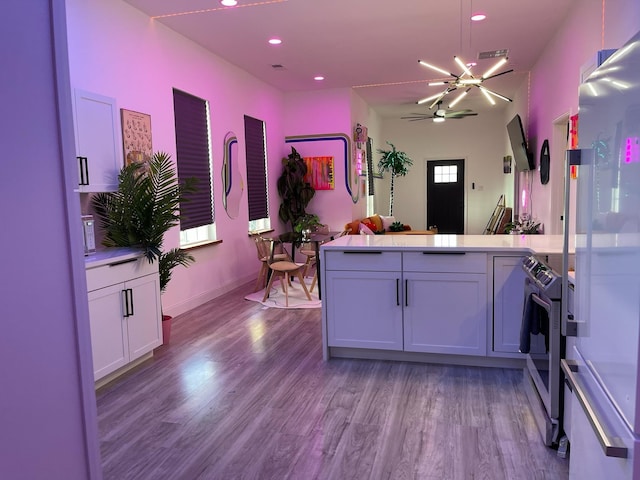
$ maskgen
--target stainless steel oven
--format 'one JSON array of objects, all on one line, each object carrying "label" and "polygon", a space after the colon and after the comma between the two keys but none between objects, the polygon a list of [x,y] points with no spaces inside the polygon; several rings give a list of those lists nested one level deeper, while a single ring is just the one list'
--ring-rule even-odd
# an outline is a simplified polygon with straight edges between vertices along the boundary
[{"label": "stainless steel oven", "polygon": [[545,445],[553,447],[557,446],[562,432],[562,416],[564,387],[562,378],[560,363],[565,353],[565,339],[561,333],[562,277],[562,256],[546,256],[535,255],[524,258],[522,267],[526,274],[524,286],[524,304],[520,340],[520,351],[526,354],[526,367],[524,371],[525,385],[530,404]]}]

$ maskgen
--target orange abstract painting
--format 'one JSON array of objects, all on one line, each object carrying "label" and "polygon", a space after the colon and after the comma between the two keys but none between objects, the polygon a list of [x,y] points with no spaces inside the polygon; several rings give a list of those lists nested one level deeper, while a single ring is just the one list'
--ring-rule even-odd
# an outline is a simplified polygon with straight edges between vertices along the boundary
[{"label": "orange abstract painting", "polygon": [[321,157],[303,157],[307,167],[307,173],[304,178],[305,181],[310,183],[315,190],[332,190],[335,188],[334,177],[334,157],[328,156],[323,156]]}]

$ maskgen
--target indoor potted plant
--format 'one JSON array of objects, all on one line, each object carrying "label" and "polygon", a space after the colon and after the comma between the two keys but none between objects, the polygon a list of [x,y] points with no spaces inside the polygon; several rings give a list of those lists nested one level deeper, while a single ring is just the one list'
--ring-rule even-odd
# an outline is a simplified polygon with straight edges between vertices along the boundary
[{"label": "indoor potted plant", "polygon": [[[100,193],[93,196],[91,201],[99,224],[104,234],[102,245],[109,247],[132,247],[141,248],[145,257],[151,262],[158,261],[160,291],[164,292],[171,277],[172,269],[179,265],[187,266],[195,260],[193,256],[178,248],[163,251],[164,234],[180,222],[180,202],[185,201],[184,193],[195,191],[195,179],[189,178],[179,182],[169,154],[165,152],[155,152],[148,163],[133,163],[123,167],[118,176],[118,190],[114,192]],[[163,335],[167,333],[164,343],[168,343],[171,317],[163,315]]]},{"label": "indoor potted plant", "polygon": [[394,180],[396,176],[405,176],[408,172],[408,167],[412,165],[412,161],[405,152],[397,151],[394,145],[387,141],[386,143],[391,146],[392,150],[385,151],[381,149],[378,149],[378,153],[382,154],[382,155],[378,163],[378,168],[380,172],[385,172],[387,171],[391,173],[390,186],[390,197],[389,216],[393,216],[394,188]]},{"label": "indoor potted plant", "polygon": [[[292,146],[292,153],[282,160],[283,168],[282,172],[277,181],[277,187],[281,202],[279,209],[279,217],[282,222],[286,224],[290,224],[291,231],[295,237],[292,241],[298,241],[302,230],[300,226],[296,232],[296,227],[301,219],[305,218],[307,206],[315,194],[315,189],[304,178],[307,172],[307,167],[303,159],[297,151]],[[314,216],[317,223],[317,216]]]}]

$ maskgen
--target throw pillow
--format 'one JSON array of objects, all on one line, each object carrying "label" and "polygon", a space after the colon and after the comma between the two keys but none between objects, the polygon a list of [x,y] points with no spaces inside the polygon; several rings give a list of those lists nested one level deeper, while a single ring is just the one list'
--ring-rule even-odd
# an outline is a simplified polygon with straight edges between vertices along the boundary
[{"label": "throw pillow", "polygon": [[379,215],[375,214],[371,216],[364,219],[370,222],[374,225],[374,228],[369,227],[375,232],[382,232],[384,229],[381,218]]},{"label": "throw pillow", "polygon": [[382,222],[382,227],[384,231],[389,231],[389,227],[396,221],[394,216],[380,216],[380,218]]},{"label": "throw pillow", "polygon": [[366,224],[362,223],[360,223],[359,229],[359,233],[362,235],[374,235],[374,233]]},{"label": "throw pillow", "polygon": [[361,224],[363,224],[374,233],[377,231],[377,227],[376,226],[369,218],[366,218],[361,221]]}]

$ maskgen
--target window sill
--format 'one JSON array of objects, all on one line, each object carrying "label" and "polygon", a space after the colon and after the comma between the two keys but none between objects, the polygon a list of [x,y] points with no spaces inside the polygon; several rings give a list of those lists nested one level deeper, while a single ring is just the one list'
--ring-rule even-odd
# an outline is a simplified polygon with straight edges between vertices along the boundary
[{"label": "window sill", "polygon": [[218,240],[207,240],[205,241],[192,243],[184,246],[181,246],[180,249],[184,250],[188,250],[200,248],[205,246],[219,244],[223,242],[224,241],[220,239]]},{"label": "window sill", "polygon": [[248,232],[248,236],[259,235],[265,234],[266,233],[270,233],[274,232],[274,229],[266,229],[264,230],[260,230],[252,231]]}]

